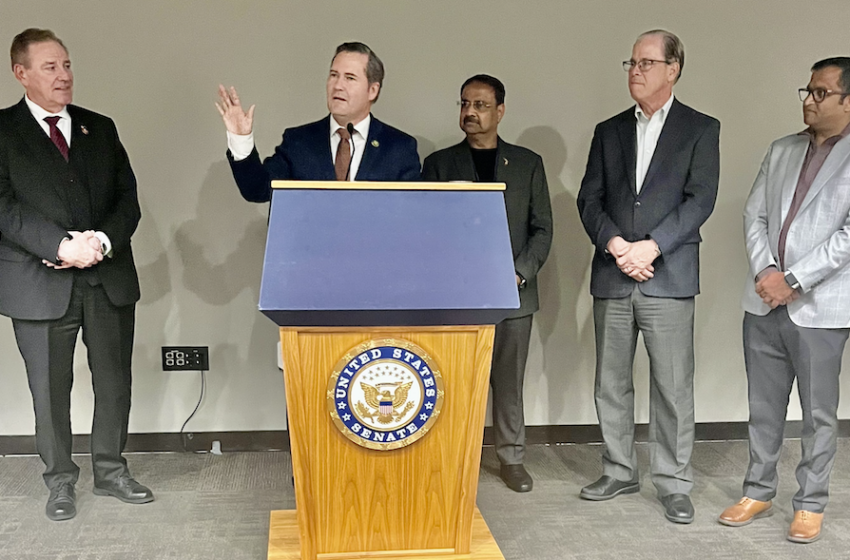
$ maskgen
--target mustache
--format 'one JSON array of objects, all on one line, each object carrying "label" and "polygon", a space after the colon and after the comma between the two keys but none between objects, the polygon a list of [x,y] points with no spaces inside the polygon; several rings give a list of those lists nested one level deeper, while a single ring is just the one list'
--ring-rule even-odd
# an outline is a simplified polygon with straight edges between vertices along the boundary
[{"label": "mustache", "polygon": [[466,117],[465,117],[463,122],[465,123],[463,124],[470,123],[479,123],[479,119],[476,116],[470,115]]}]

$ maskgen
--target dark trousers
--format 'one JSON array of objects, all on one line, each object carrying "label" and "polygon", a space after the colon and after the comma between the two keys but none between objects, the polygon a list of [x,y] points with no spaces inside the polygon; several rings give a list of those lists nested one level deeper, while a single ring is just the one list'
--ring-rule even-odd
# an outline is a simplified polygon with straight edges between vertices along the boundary
[{"label": "dark trousers", "polygon": [[493,424],[496,452],[501,464],[508,465],[523,464],[525,441],[525,431],[523,401],[523,387],[533,315],[523,317],[504,320],[495,326],[494,348],[490,379],[493,399]]},{"label": "dark trousers", "polygon": [[821,513],[827,505],[829,480],[837,448],[839,381],[842,355],[850,329],[825,329],[800,327],[792,322],[784,305],[763,316],[746,313],[743,324],[744,352],[748,380],[750,461],[743,487],[744,496],[767,502],[775,497],[778,481],[776,469],[781,450],[790,391],[796,378],[802,411],[803,431],[801,441],[802,455],[795,474],[800,488],[791,501],[795,510],[804,510]]},{"label": "dark trousers", "polygon": [[70,416],[70,397],[73,380],[74,349],[80,328],[86,345],[95,399],[91,439],[91,450],[95,482],[113,480],[127,471],[126,460],[121,456],[126,443],[131,394],[131,367],[133,343],[135,305],[116,307],[111,304],[101,285],[92,286],[79,276],[75,280],[68,310],[61,319],[44,321],[12,320],[17,344],[25,363],[35,411],[37,449],[46,467],[43,477],[48,487],[52,488],[63,482],[76,482],[80,470],[71,457],[72,438]]}]

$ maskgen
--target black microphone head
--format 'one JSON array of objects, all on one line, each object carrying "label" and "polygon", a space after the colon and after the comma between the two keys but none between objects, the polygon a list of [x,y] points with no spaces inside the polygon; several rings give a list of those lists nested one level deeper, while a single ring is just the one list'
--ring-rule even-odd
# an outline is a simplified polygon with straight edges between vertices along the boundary
[{"label": "black microphone head", "polygon": [[350,122],[349,122],[346,127],[347,130],[349,134],[353,136],[354,132],[354,125]]}]

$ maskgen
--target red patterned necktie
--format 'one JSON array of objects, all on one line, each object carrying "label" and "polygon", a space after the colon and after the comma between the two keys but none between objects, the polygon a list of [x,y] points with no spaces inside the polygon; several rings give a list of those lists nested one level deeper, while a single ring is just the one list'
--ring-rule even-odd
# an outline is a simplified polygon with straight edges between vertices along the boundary
[{"label": "red patterned necktie", "polygon": [[337,181],[343,181],[348,180],[348,175],[350,167],[351,157],[351,151],[349,139],[351,134],[344,128],[339,128],[337,131],[340,137],[340,142],[337,148],[335,163],[335,172]]},{"label": "red patterned necktie", "polygon": [[60,118],[59,116],[51,116],[44,118],[44,121],[48,123],[51,139],[67,162],[69,159],[69,148],[65,138],[60,130],[58,129],[57,124]]}]

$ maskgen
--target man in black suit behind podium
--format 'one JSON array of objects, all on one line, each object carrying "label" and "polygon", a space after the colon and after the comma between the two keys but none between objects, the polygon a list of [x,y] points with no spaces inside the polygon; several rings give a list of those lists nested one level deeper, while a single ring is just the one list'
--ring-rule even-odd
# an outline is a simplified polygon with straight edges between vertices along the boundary
[{"label": "man in black suit behind podium", "polygon": [[14,38],[11,50],[12,71],[27,93],[22,101],[0,112],[0,314],[11,317],[19,350],[24,360],[35,409],[37,449],[45,465],[44,480],[50,492],[45,513],[52,520],[70,519],[76,514],[75,487],[80,470],[71,458],[70,392],[73,380],[73,356],[78,333],[82,328],[95,397],[91,442],[95,495],[110,495],[129,503],[152,502],[152,492],[131,478],[122,453],[126,442],[130,401],[135,304],[141,296],[130,243],[140,218],[135,177],[112,120],[72,104],[73,78],[68,53],[63,44],[50,30],[28,29]]}]

